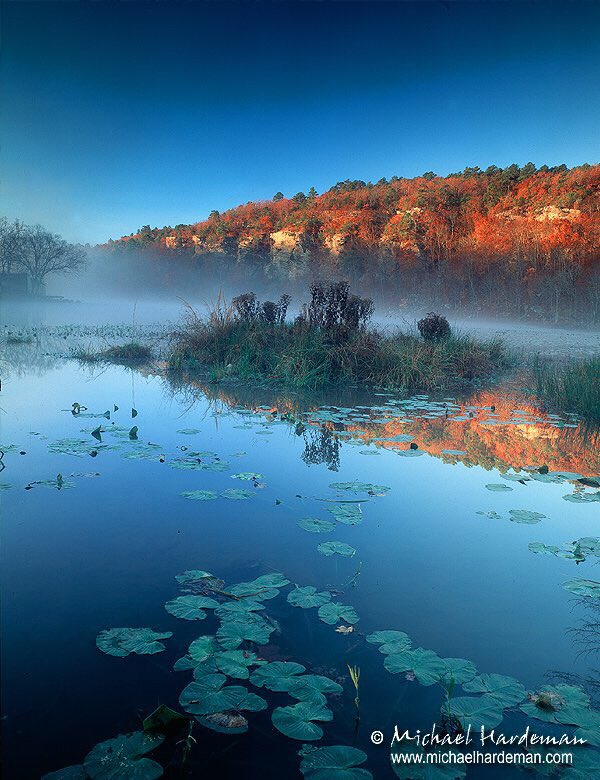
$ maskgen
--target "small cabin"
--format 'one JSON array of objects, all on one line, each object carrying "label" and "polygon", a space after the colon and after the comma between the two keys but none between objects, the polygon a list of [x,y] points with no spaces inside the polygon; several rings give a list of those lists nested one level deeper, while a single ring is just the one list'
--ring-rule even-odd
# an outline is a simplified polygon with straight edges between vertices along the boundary
[{"label": "small cabin", "polygon": [[29,274],[22,272],[17,273],[9,272],[0,273],[0,295],[8,297],[29,296],[33,292],[31,280]]}]

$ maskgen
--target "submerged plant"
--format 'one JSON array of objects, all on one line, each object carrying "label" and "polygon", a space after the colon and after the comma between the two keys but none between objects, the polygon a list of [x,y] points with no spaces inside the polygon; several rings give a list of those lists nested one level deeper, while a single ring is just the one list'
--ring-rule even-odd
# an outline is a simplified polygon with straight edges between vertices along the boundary
[{"label": "submerged plant", "polygon": [[356,710],[356,722],[360,721],[360,705],[359,690],[360,668],[356,666],[351,666],[347,664],[351,680],[354,686],[355,690],[355,694],[354,702]]}]

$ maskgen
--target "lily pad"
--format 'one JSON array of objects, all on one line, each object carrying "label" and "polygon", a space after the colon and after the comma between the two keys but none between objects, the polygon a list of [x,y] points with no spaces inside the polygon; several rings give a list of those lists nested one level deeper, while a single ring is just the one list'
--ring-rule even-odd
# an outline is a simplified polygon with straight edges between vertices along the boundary
[{"label": "lily pad", "polygon": [[202,501],[213,500],[217,498],[217,494],[215,492],[208,490],[194,490],[190,491],[185,491],[180,494],[185,498],[191,500],[198,500]]},{"label": "lily pad", "polygon": [[210,579],[215,577],[211,573],[201,570],[188,570],[183,573],[179,575],[176,575],[175,579],[181,584],[190,583],[196,582],[205,579]]},{"label": "lily pad", "polygon": [[600,583],[595,581],[575,578],[576,579],[569,580],[563,583],[563,588],[564,588],[575,595],[595,599],[600,599]]},{"label": "lily pad", "polygon": [[304,518],[298,521],[298,526],[304,530],[313,533],[327,533],[332,531],[335,527],[335,522],[315,518]]},{"label": "lily pad", "polygon": [[189,684],[182,692],[179,700],[182,707],[193,715],[208,715],[220,712],[245,710],[256,711],[266,709],[268,703],[256,694],[250,693],[242,686],[225,686],[226,676],[219,674],[205,676]]},{"label": "lily pad", "polygon": [[506,708],[514,706],[520,703],[525,698],[526,694],[525,688],[514,678],[499,674],[482,674],[463,684],[463,689],[470,693],[484,693],[495,699],[502,708]]},{"label": "lily pad", "polygon": [[449,704],[450,713],[459,720],[465,731],[471,726],[474,732],[480,731],[483,726],[487,730],[494,728],[503,720],[503,708],[497,699],[489,695],[485,694],[481,696],[472,696],[451,698]]},{"label": "lily pad", "polygon": [[367,754],[363,751],[353,747],[337,745],[301,751],[302,759],[299,769],[307,780],[371,780],[372,774],[365,769],[357,767],[367,761]]},{"label": "lily pad", "polygon": [[85,770],[84,765],[73,765],[46,774],[42,776],[41,780],[89,780],[89,776]]},{"label": "lily pad", "polygon": [[241,489],[227,489],[221,493],[221,496],[233,500],[246,500],[252,498],[254,494],[250,491],[245,490]]},{"label": "lily pad", "polygon": [[317,703],[326,704],[326,700],[324,694],[339,694],[343,692],[343,688],[338,683],[323,675],[307,674],[295,676],[290,679],[286,690],[292,697],[304,701],[319,702]]},{"label": "lily pad", "polygon": [[510,521],[523,524],[537,524],[547,516],[538,512],[526,510],[509,510]]},{"label": "lily pad", "polygon": [[135,732],[119,736],[96,745],[85,758],[84,763],[85,771],[92,780],[147,780],[155,780],[163,775],[163,770],[160,764],[144,756],[161,744],[164,738],[160,735],[150,734],[142,732]]},{"label": "lily pad", "polygon": [[209,609],[215,609],[219,606],[219,602],[211,598],[204,596],[189,595],[191,596],[180,596],[166,603],[165,606],[166,611],[178,618],[189,620],[204,620],[207,614],[204,610]]},{"label": "lily pad", "polygon": [[540,691],[529,695],[528,700],[520,705],[520,709],[529,716],[549,723],[587,727],[594,725],[597,720],[598,713],[590,709],[590,697],[578,686],[561,684],[554,686],[544,686]]},{"label": "lily pad", "polygon": [[319,618],[324,622],[330,625],[334,625],[340,621],[350,624],[354,624],[358,622],[359,618],[355,610],[352,606],[346,605],[336,602],[329,602],[320,607],[318,611]]},{"label": "lily pad", "polygon": [[296,705],[276,708],[273,712],[272,717],[273,725],[282,733],[290,738],[305,741],[312,741],[320,739],[323,735],[323,729],[312,721],[328,722],[333,719],[332,712],[321,704],[301,701]]},{"label": "lily pad", "polygon": [[330,541],[319,544],[317,547],[318,552],[323,555],[329,557],[336,554],[345,557],[353,557],[356,552],[355,548],[345,543],[337,541]]},{"label": "lily pad", "polygon": [[357,481],[352,482],[336,482],[329,485],[331,489],[346,491],[357,493],[365,492],[373,496],[385,496],[391,489],[390,487]]},{"label": "lily pad", "polygon": [[233,650],[221,653],[214,656],[215,663],[220,672],[230,677],[241,679],[248,679],[249,675],[249,667],[256,665],[262,665],[267,662],[258,659],[255,653],[248,652],[241,650]]},{"label": "lily pad", "polygon": [[305,609],[320,607],[331,600],[331,594],[327,591],[317,592],[316,588],[312,586],[305,586],[303,587],[298,587],[288,594],[287,601],[293,606]]},{"label": "lily pad", "polygon": [[510,492],[514,489],[509,486],[501,484],[490,483],[485,485],[485,488],[493,492]]},{"label": "lily pad", "polygon": [[268,644],[271,633],[275,630],[275,626],[265,620],[265,619],[253,612],[249,612],[244,615],[235,615],[223,622],[217,632],[217,639],[224,648],[228,650],[235,650],[245,641],[250,641],[259,644]]},{"label": "lily pad", "polygon": [[295,662],[282,662],[276,661],[264,665],[255,670],[250,677],[250,681],[257,687],[265,687],[272,691],[281,692],[288,691],[290,679],[294,678],[306,671],[304,666]]},{"label": "lily pad", "polygon": [[182,671],[194,669],[222,649],[214,636],[206,635],[208,636],[202,636],[192,642],[189,647],[188,652],[185,656],[177,661],[174,666],[175,671]]},{"label": "lily pad", "polygon": [[334,516],[337,521],[346,525],[357,525],[362,523],[363,517],[360,503],[345,503],[341,504],[337,504],[327,509]]},{"label": "lily pad", "polygon": [[113,628],[101,631],[96,639],[97,648],[106,654],[118,657],[124,657],[132,653],[139,654],[155,654],[165,650],[165,646],[159,640],[167,639],[172,637],[172,632],[156,632],[149,628]]},{"label": "lily pad", "polygon": [[244,481],[256,481],[264,478],[264,475],[262,474],[251,472],[241,472],[243,473],[238,473],[230,476],[233,479],[238,479]]},{"label": "lily pad", "polygon": [[254,580],[235,584],[229,588],[229,592],[238,597],[243,598],[251,598],[256,601],[268,600],[274,598],[279,594],[279,590],[288,585],[290,581],[280,573],[272,573],[274,574],[262,575]]}]

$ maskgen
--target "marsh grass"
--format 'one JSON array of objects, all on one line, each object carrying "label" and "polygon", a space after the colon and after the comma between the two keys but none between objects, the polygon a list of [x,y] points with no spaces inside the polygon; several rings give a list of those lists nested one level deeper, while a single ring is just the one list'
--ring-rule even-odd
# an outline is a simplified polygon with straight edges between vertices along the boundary
[{"label": "marsh grass", "polygon": [[338,384],[360,384],[390,388],[434,390],[458,384],[484,380],[507,368],[510,360],[501,342],[497,340],[479,341],[463,335],[455,335],[433,342],[427,342],[417,336],[401,333],[386,335],[374,329],[328,329],[296,324],[247,323],[232,317],[227,306],[220,306],[216,317],[212,311],[207,319],[202,319],[189,307],[180,328],[173,335],[168,367],[171,372],[187,374],[209,373],[215,381],[229,376],[244,380],[255,379],[271,379],[292,387],[312,389]]},{"label": "marsh grass", "polygon": [[533,366],[533,373],[536,395],[550,406],[564,412],[571,412],[576,413],[589,420],[600,420],[600,358],[593,358],[566,364],[540,360],[536,360]]},{"label": "marsh grass", "polygon": [[115,345],[100,351],[95,351],[88,349],[80,348],[71,353],[73,357],[83,363],[93,364],[100,363],[108,363],[130,367],[140,367],[152,363],[153,355],[151,348],[137,342],[130,342],[123,345]]}]

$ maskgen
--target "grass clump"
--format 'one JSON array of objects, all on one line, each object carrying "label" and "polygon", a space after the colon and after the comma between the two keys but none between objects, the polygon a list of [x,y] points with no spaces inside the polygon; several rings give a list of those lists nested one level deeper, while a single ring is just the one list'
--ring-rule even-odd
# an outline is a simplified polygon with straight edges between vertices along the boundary
[{"label": "grass clump", "polygon": [[115,345],[101,351],[93,351],[84,349],[80,349],[71,354],[73,357],[81,362],[90,364],[99,363],[110,363],[130,367],[140,367],[146,365],[152,361],[153,355],[152,350],[147,346],[134,341],[123,345]]},{"label": "grass clump", "polygon": [[596,357],[568,364],[561,364],[538,360],[533,364],[533,372],[536,394],[549,405],[561,411],[576,413],[589,420],[600,420],[600,358]]},{"label": "grass clump", "polygon": [[487,378],[509,365],[502,343],[497,340],[477,341],[467,336],[454,335],[430,341],[404,333],[388,335],[366,326],[373,309],[371,301],[347,295],[338,283],[330,289],[312,286],[313,300],[291,324],[284,321],[268,322],[258,317],[242,317],[221,298],[204,320],[189,306],[180,330],[174,333],[168,366],[171,372],[189,374],[210,371],[215,380],[229,376],[244,379],[272,379],[292,387],[312,389],[338,384],[360,384],[392,388],[433,390]]}]

